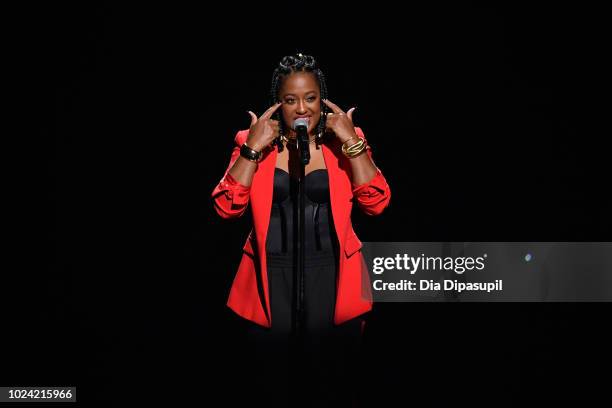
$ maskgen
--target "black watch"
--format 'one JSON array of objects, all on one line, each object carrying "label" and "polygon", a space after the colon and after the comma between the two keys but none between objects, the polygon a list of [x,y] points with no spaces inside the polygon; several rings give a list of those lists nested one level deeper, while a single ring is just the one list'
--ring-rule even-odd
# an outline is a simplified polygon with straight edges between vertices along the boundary
[{"label": "black watch", "polygon": [[245,158],[249,160],[254,162],[258,162],[261,158],[262,156],[262,152],[259,152],[250,148],[245,142],[241,147],[240,151],[240,155]]}]

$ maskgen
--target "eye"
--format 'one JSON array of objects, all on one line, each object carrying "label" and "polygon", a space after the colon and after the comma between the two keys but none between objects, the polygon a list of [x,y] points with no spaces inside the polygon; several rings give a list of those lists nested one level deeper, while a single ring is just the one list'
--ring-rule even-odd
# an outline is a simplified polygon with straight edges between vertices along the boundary
[{"label": "eye", "polygon": [[290,104],[294,103],[295,100],[293,99],[287,99],[284,101],[288,104]]},{"label": "eye", "polygon": [[310,96],[312,97],[308,97],[307,100],[309,102],[313,102],[317,99],[316,98],[315,96]]}]

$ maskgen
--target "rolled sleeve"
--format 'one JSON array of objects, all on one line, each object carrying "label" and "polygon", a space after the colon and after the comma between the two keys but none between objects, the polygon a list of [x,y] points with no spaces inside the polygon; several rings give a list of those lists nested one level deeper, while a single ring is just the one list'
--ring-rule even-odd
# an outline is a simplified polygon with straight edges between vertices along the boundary
[{"label": "rolled sleeve", "polygon": [[241,216],[244,212],[249,201],[250,187],[240,184],[232,175],[228,173],[220,181],[213,191],[212,196],[216,212],[223,218],[232,218]]},{"label": "rolled sleeve", "polygon": [[357,201],[359,207],[368,215],[377,215],[383,212],[388,205],[390,201],[391,192],[385,178],[380,169],[377,169],[376,175],[369,181],[363,184],[359,185],[352,184],[352,192],[354,197]]},{"label": "rolled sleeve", "polygon": [[241,184],[232,176],[228,173],[219,183],[219,191],[224,193],[226,198],[232,201],[232,204],[237,205],[242,205],[247,204],[249,199],[250,187],[245,186]]},{"label": "rolled sleeve", "polygon": [[233,148],[228,166],[223,177],[215,187],[211,195],[213,200],[215,211],[223,218],[233,218],[240,217],[245,211],[248,205],[251,188],[240,183],[229,173],[230,170],[240,155],[240,147],[246,138],[249,130],[242,130],[237,133],[234,139],[235,144]]}]

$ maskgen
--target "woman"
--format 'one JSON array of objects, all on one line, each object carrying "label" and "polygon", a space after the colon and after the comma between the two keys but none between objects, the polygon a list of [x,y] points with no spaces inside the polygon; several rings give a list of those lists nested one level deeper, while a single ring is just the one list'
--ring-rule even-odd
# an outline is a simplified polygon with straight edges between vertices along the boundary
[{"label": "woman", "polygon": [[353,201],[368,215],[378,215],[389,205],[390,189],[382,173],[374,164],[371,151],[360,128],[354,127],[352,120],[354,108],[345,113],[327,98],[327,88],[324,76],[312,56],[298,54],[283,58],[274,72],[271,87],[272,106],[259,117],[249,111],[251,118],[250,128],[237,133],[229,165],[223,177],[212,193],[215,209],[222,218],[233,218],[243,215],[250,201],[253,217],[253,229],[244,246],[244,253],[229,295],[228,306],[237,314],[248,321],[249,332],[259,339],[259,344],[275,344],[269,349],[278,351],[277,346],[285,344],[292,327],[294,262],[297,251],[294,247],[294,218],[297,202],[295,182],[299,169],[296,134],[291,127],[296,119],[305,118],[308,122],[310,161],[305,168],[305,234],[304,305],[303,324],[308,344],[322,346],[306,348],[316,356],[335,340],[359,337],[363,327],[363,315],[371,309],[368,273],[360,251],[361,243],[353,230],[350,217]]}]

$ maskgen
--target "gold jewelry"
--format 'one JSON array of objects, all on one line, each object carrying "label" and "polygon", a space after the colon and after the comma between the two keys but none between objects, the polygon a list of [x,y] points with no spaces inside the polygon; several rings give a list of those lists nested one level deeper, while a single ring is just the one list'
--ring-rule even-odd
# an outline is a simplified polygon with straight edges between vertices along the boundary
[{"label": "gold jewelry", "polygon": [[369,148],[366,143],[364,139],[360,137],[358,137],[359,140],[355,143],[347,147],[347,143],[356,138],[354,137],[350,138],[350,139],[343,143],[342,147],[342,151],[345,156],[349,158],[353,158],[358,156]]},{"label": "gold jewelry", "polygon": [[356,150],[345,152],[344,150],[343,152],[347,158],[348,157],[350,159],[357,157],[367,150],[368,148],[367,146],[363,145],[360,148]]},{"label": "gold jewelry", "polygon": [[354,136],[348,139],[344,142],[343,141],[343,146],[347,144],[350,141],[355,139],[359,139],[359,137],[358,136]]},{"label": "gold jewelry", "polygon": [[[282,142],[283,142],[291,144],[297,144],[297,138],[295,137],[289,137],[281,134],[280,137]],[[309,140],[309,144],[311,144],[315,142],[317,140],[321,138],[321,134],[320,134]]]},{"label": "gold jewelry", "polygon": [[365,143],[360,141],[348,147],[344,147],[344,151],[343,149],[344,154],[350,157],[362,151],[365,147]]}]

